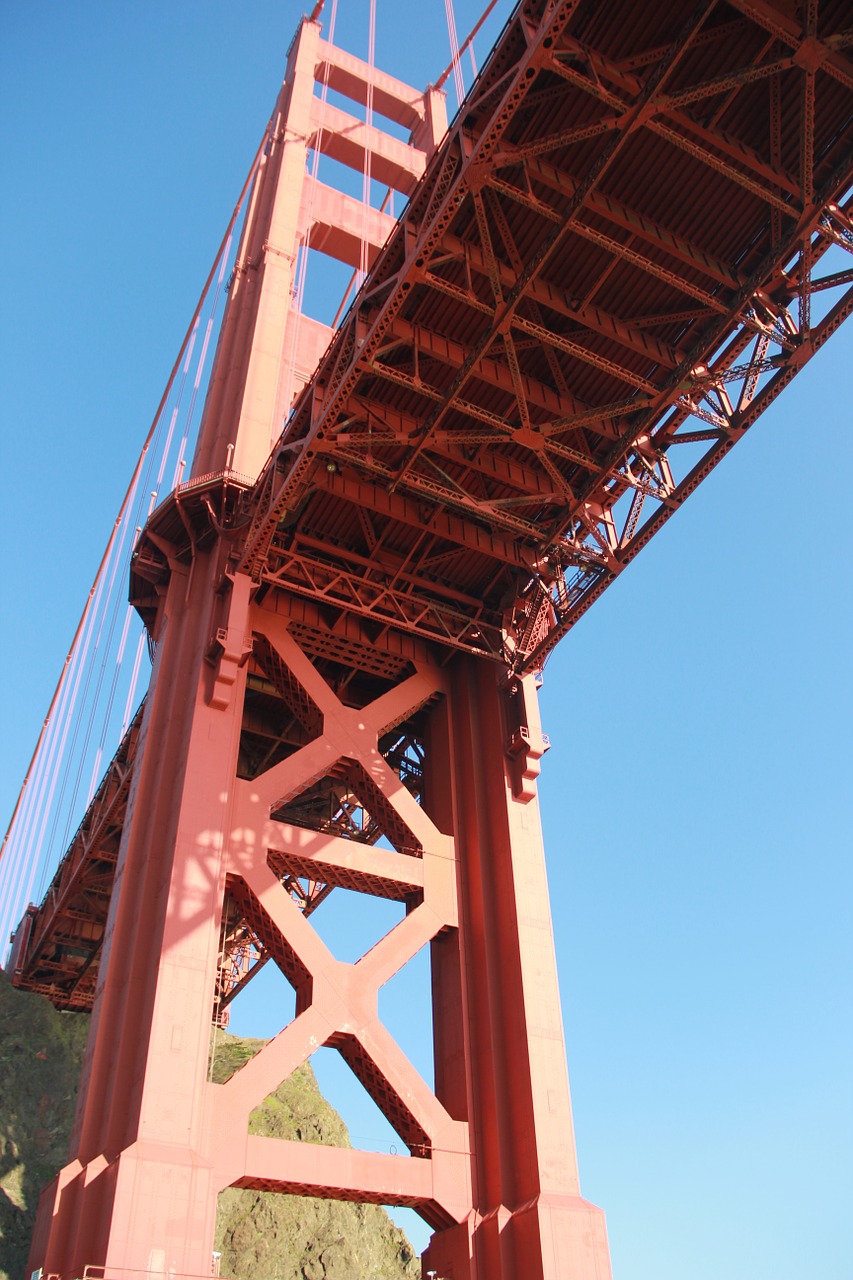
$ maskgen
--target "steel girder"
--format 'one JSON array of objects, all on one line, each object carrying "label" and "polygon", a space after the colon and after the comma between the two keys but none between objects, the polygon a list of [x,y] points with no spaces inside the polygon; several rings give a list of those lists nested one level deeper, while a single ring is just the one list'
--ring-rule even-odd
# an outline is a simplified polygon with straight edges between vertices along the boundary
[{"label": "steel girder", "polygon": [[[631,6],[555,5],[530,0],[519,7],[300,401],[245,507],[251,521],[241,563],[256,577],[389,624],[533,670],[851,311],[845,270],[820,271],[827,249],[850,251],[853,92],[842,6],[827,3],[801,27],[769,4],[700,5],[679,28],[669,5],[642,32],[655,31],[654,47],[620,47],[619,31],[632,28]],[[327,532],[349,503],[375,512],[386,561],[361,536],[342,544]],[[448,595],[456,590],[477,634],[452,621]],[[814,295],[829,301],[813,323]],[[519,643],[540,625],[533,650]]]}]

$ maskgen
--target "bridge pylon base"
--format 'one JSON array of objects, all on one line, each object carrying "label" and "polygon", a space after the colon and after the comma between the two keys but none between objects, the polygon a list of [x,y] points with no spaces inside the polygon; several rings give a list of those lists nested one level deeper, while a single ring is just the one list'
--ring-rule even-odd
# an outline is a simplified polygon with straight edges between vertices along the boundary
[{"label": "bridge pylon base", "polygon": [[[217,1194],[228,1186],[414,1207],[435,1230],[423,1267],[451,1280],[605,1280],[610,1274],[602,1214],[580,1198],[536,785],[543,750],[533,679],[517,680],[495,663],[460,655],[442,665],[427,644],[399,634],[371,635],[352,617],[334,631],[316,608],[281,592],[258,593],[246,576],[217,576],[215,551],[189,575],[174,572],[162,608],[155,668],[125,827],[79,1108],[73,1159],[42,1203],[30,1264],[67,1279],[94,1265],[105,1280],[209,1274]],[[249,1114],[322,1045],[336,1048],[393,1126],[409,1154],[385,1155],[251,1136]],[[229,945],[250,936],[256,953],[276,964],[295,990],[295,1016],[225,1084],[212,1083],[210,1066],[211,1025],[228,999]],[[434,1082],[421,1077],[379,1017],[379,990],[424,947],[431,955]],[[338,961],[309,917],[335,887],[397,902],[402,918],[354,964]],[[211,577],[224,584],[211,600]]]},{"label": "bridge pylon base", "polygon": [[609,1252],[603,1211],[581,1198],[561,1197],[558,1202],[551,1198],[512,1211],[503,1207],[490,1213],[475,1226],[464,1224],[435,1235],[422,1259],[424,1276],[434,1272],[437,1277],[516,1276],[531,1280],[610,1280]]}]

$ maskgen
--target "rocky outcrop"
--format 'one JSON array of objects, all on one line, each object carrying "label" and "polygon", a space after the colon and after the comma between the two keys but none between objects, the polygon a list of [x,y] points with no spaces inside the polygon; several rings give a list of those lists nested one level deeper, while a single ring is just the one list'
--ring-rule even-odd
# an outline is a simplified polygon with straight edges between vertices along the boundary
[{"label": "rocky outcrop", "polygon": [[58,1013],[44,997],[14,990],[5,974],[0,971],[0,1280],[21,1280],[24,1274],[39,1194],[67,1159],[74,1105],[88,1029],[88,1018],[83,1015]]},{"label": "rocky outcrop", "polygon": [[[22,1280],[40,1192],[67,1160],[75,1100],[88,1029],[87,1015],[56,1012],[45,998],[15,990],[0,971],[0,1280]],[[421,1266],[407,1238],[380,1207],[231,1189],[220,1195],[215,1248],[221,1252],[221,1274],[239,1280],[418,1280]],[[320,1093],[310,1066],[305,1064],[251,1114],[250,1133],[339,1146],[350,1146],[346,1125]],[[222,1083],[261,1047],[264,1041],[241,1039],[218,1031],[212,1051],[212,1079]]]},{"label": "rocky outcrop", "polygon": [[[415,1280],[421,1276],[420,1264],[405,1234],[395,1226],[380,1207],[235,1189],[229,1189],[220,1196],[215,1247],[221,1252],[221,1273],[242,1280]],[[303,1065],[251,1115],[249,1128],[254,1134],[341,1146],[351,1145],[344,1121],[321,1096],[310,1065]],[[223,1082],[265,1042],[242,1040],[220,1033],[214,1050],[213,1079]]]}]

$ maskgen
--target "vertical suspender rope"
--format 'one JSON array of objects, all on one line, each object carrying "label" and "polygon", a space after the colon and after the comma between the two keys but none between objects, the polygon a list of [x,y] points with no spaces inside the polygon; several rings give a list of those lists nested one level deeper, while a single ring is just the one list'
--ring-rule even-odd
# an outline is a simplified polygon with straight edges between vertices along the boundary
[{"label": "vertical suspender rope", "polygon": [[[89,711],[82,748],[77,752],[78,735],[83,721],[82,715],[75,721],[69,759],[54,816],[48,847],[53,847],[64,804],[66,788],[69,779],[71,760],[78,756],[78,766],[61,836],[58,842],[60,848],[67,848],[71,834],[71,827],[78,799],[83,770],[99,705],[104,676],[119,614],[119,599],[114,590],[115,579],[120,566],[124,571],[125,559],[124,549],[127,533],[134,518],[131,499],[124,521],[118,548],[114,555],[108,583],[103,599],[103,613],[95,642],[94,656],[101,647],[103,630],[109,616],[107,636],[100,673],[95,681],[95,691],[90,701],[88,692],[94,667],[88,667],[83,693],[83,706],[89,700]],[[199,358],[189,410],[185,421],[180,451],[184,450],[192,422],[198,392],[204,369],[211,331],[218,304],[233,235],[229,234],[220,249],[217,285],[207,322],[205,339]],[[198,315],[194,324],[181,379],[177,404],[162,453],[156,486],[151,492],[149,514],[156,504],[159,489],[171,446],[172,428],[182,401],[195,338],[198,330]],[[115,689],[118,680],[120,660],[124,649],[123,638],[115,669],[101,734],[101,744],[96,754],[95,770],[96,774],[110,726]],[[150,450],[140,492],[146,492],[151,481],[155,452]],[[39,897],[44,889],[48,865],[45,861],[39,892]],[[125,635],[133,610],[128,604],[125,627]],[[137,519],[141,516],[139,495],[137,497]],[[95,794],[96,777],[90,794]]]},{"label": "vertical suspender rope", "polygon": [[71,661],[63,671],[64,685],[55,724],[45,740],[43,756],[37,763],[31,797],[23,818],[21,838],[16,851],[17,859],[9,868],[10,891],[7,895],[6,911],[12,908],[16,900],[22,895],[29,900],[41,860],[39,855],[59,775],[59,769],[77,699],[81,677],[86,661],[103,592],[103,578],[88,604],[87,621],[79,643],[70,655]]},{"label": "vertical suspender rope", "polygon": [[134,612],[133,607],[127,603],[125,613],[121,636],[114,665],[107,704],[103,718],[100,737],[94,760],[85,802],[87,810],[94,796],[98,782],[119,677],[123,663],[130,625]]},{"label": "vertical suspender rope", "polygon": [[469,49],[474,72],[476,76],[476,64],[474,59],[473,46],[474,39],[497,4],[497,0],[490,0],[480,18],[458,50],[457,58],[452,60],[435,84],[435,88],[440,89],[446,81],[464,52]]},{"label": "vertical suspender rope", "polygon": [[[74,720],[70,751],[61,784],[59,798],[54,813],[48,845],[53,845],[57,833],[73,762],[77,751],[77,744],[99,651],[103,653],[100,673],[95,680],[95,694],[90,708],[69,805],[69,810],[59,843],[63,848],[67,847],[70,825],[79,790],[85,758],[89,746],[99,691],[102,683],[114,631],[118,603],[114,590],[118,570],[122,562],[129,525],[128,514],[122,521],[120,537],[112,555],[108,573],[97,594],[89,640],[94,633],[94,644],[91,663],[87,666],[82,693],[81,713]],[[66,738],[71,719],[72,703],[63,733],[57,767],[65,755]],[[75,683],[74,695],[75,701],[86,655],[78,665],[78,677]],[[153,454],[149,449],[146,484],[153,460]],[[106,645],[102,645],[105,625],[107,629]],[[53,786],[48,802],[48,808],[53,801]],[[47,812],[41,826],[43,834]],[[132,504],[132,498],[128,504],[128,513]],[[40,834],[37,850],[42,843]],[[98,607],[102,614],[98,621]]]},{"label": "vertical suspender rope", "polygon": [[[340,320],[345,311],[354,288],[358,285],[360,273],[358,269],[353,272],[331,324],[332,329],[337,327]],[[394,189],[389,187],[378,211],[383,212],[389,212],[393,218],[393,203]]]},{"label": "vertical suspender rope", "polygon": [[145,634],[143,630],[138,639],[132,674],[121,727],[121,737],[123,738],[129,726],[134,707],[134,699],[141,665],[141,661],[145,642]]},{"label": "vertical suspender rope", "polygon": [[[73,752],[79,721],[75,719],[74,712],[78,698],[82,673],[86,670],[87,679],[83,694],[84,701],[92,667],[87,665],[87,656],[94,632],[99,608],[107,602],[103,579],[91,607],[90,624],[84,638],[82,652],[76,660],[76,670],[73,684],[66,705],[57,720],[57,733],[61,732],[57,752],[54,740],[46,769],[50,782],[48,793],[42,804],[41,820],[34,846],[34,858],[29,881],[27,896],[31,893],[41,849],[48,821],[52,816],[49,845],[54,841],[61,806],[68,778],[68,768],[63,775],[59,801],[55,809],[52,809],[61,763],[64,757],[69,730],[73,722],[75,727],[72,743]],[[51,763],[55,752],[55,764]],[[43,884],[44,871],[40,880]]]},{"label": "vertical suspender rope", "polygon": [[451,54],[451,65],[453,73],[457,99],[457,107],[461,106],[464,96],[464,86],[460,63],[460,52],[458,42],[453,5],[453,0],[445,0],[445,8]]},{"label": "vertical suspender rope", "polygon": [[[161,459],[156,482],[158,492],[161,486],[166,467],[171,451],[171,443],[185,393],[187,377],[198,332],[199,319],[197,315],[194,323],[191,337],[186,349],[186,353],[181,374],[181,379],[176,403],[173,409],[166,441]],[[232,237],[229,235],[226,240],[225,248],[222,255],[223,263],[228,259]]]},{"label": "vertical suspender rope", "polygon": [[[95,793],[101,764],[110,726],[112,711],[131,621],[134,611],[128,603],[121,639],[114,668],[110,692],[102,727],[100,740],[93,767],[86,803],[88,807]],[[171,450],[175,427],[180,413],[193,351],[198,331],[199,317],[196,313],[189,342],[185,344],[186,353],[183,364],[176,402],[171,413],[167,435],[162,451],[155,486],[159,493]],[[139,670],[141,649],[144,639],[144,632],[139,638],[137,658],[134,664],[130,696],[132,702]],[[228,234],[220,258],[219,282],[221,282],[225,266],[228,261],[232,237]],[[124,737],[130,718],[127,711],[121,724],[120,739]],[[131,497],[128,508],[134,504]],[[220,291],[217,287],[217,300]]]},{"label": "vertical suspender rope", "polygon": [[[21,829],[14,862],[0,867],[8,886],[5,911],[11,910],[22,891],[25,899],[29,899],[39,866],[38,852],[43,838],[58,778],[58,771],[77,697],[80,680],[90,645],[103,588],[104,569],[110,558],[118,519],[111,540],[89,594],[74,641],[66,659],[51,707],[50,718],[45,721],[39,741],[42,751],[34,755],[27,781],[30,785],[26,797],[27,802],[21,814]],[[54,709],[59,710],[54,722],[52,713]]]},{"label": "vertical suspender rope", "polygon": [[176,487],[180,480],[185,462],[184,455],[194,414],[199,390],[206,362],[212,330],[214,317],[224,277],[228,247],[230,249],[231,237],[229,232],[221,261],[212,311],[208,318],[203,342],[193,383],[193,388],[187,418],[184,425],[172,487]]},{"label": "vertical suspender rope", "polygon": [[[185,390],[199,329],[199,318],[197,316],[190,341],[187,347],[181,378],[181,383],[177,405],[170,428],[170,436],[179,411]],[[157,476],[157,490],[161,486],[168,458],[168,454],[165,450]],[[183,446],[179,449],[177,463],[172,483],[173,489],[178,482],[181,465],[180,461],[183,450]],[[229,235],[227,243],[230,247],[231,238]],[[223,263],[227,260],[223,256]]]},{"label": "vertical suspender rope", "polygon": [[[91,637],[97,610],[96,602],[104,585],[104,580],[116,549],[117,540],[123,542],[126,529],[126,521],[151,444],[159,428],[162,414],[195,329],[221,259],[226,252],[247,191],[256,173],[267,138],[266,132],[252,163],[179,351],[143,445],[79,619],[58,681],[56,685],[0,848],[1,879],[8,881],[17,878],[19,890],[21,878],[17,876],[15,863],[20,854],[10,842],[21,821],[26,818],[25,828],[33,824],[31,811],[39,790],[43,793],[50,760],[55,752],[57,739],[46,760],[42,759],[45,744],[54,727],[54,716],[60,708],[70,707],[68,682],[71,670],[76,664],[84,634]],[[66,724],[61,740],[61,751],[68,729]],[[57,782],[55,776],[51,784],[51,793]],[[37,779],[42,779],[34,790],[33,785]]]},{"label": "vertical suspender rope", "polygon": [[371,208],[372,160],[370,143],[373,125],[373,113],[375,50],[376,0],[370,0],[369,13],[368,46],[368,57],[369,75],[366,94],[364,161],[363,159],[362,224],[363,230],[360,249],[359,287],[367,275],[369,263],[368,239],[369,235],[369,220]]}]

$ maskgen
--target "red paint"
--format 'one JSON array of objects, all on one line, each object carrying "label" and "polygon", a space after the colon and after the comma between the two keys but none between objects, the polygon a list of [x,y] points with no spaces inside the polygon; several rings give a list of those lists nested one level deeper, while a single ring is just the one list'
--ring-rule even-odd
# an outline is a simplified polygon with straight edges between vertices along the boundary
[{"label": "red paint", "polygon": [[[442,95],[420,94],[326,44],[311,21],[299,30],[251,202],[190,480],[155,512],[137,548],[130,593],[156,644],[156,664],[138,736],[116,759],[40,913],[29,913],[15,943],[16,982],[59,955],[75,991],[84,976],[61,951],[56,921],[70,921],[110,821],[122,825],[108,912],[87,917],[90,977],[100,956],[92,1029],[70,1162],[43,1197],[29,1265],[66,1277],[105,1267],[106,1280],[209,1274],[217,1192],[230,1185],[414,1206],[435,1229],[423,1267],[456,1280],[607,1280],[610,1272],[603,1216],[579,1191],[537,794],[542,737],[531,671],[853,309],[850,290],[812,328],[811,293],[850,284],[813,275],[828,244],[846,244],[850,208],[837,205],[853,169],[833,130],[849,109],[852,81],[845,55],[774,8],[735,0],[723,41],[711,1],[677,28],[670,5],[648,10],[565,3],[545,11],[534,1],[510,23],[445,143]],[[248,1137],[249,1112],[320,1045],[336,1046],[400,1134],[408,1158]],[[259,961],[276,963],[296,990],[296,1018],[225,1086],[207,1081],[210,1029]],[[308,383],[329,331],[298,322],[290,304],[299,239],[357,264],[363,236],[375,256],[373,273]],[[431,948],[436,1090],[427,1087],[378,1019],[378,989],[425,944]],[[336,885],[405,902],[406,917],[354,965],[337,962],[310,923],[311,910]],[[351,164],[369,149],[374,171],[413,195],[406,217],[380,250],[390,222],[304,176],[308,142]],[[333,110],[321,122],[315,80],[396,120],[412,131],[412,151]],[[660,54],[632,69],[607,50],[660,29]],[[731,94],[724,132],[685,116],[688,106]],[[699,172],[727,218],[698,218],[690,175]],[[672,205],[656,215],[658,184],[637,182],[632,169],[652,173],[665,156]],[[682,443],[705,451],[683,476],[673,469]],[[770,78],[766,117],[752,110],[752,84]],[[770,37],[792,52],[777,65],[761,61]],[[767,130],[764,152],[737,136]]]}]

